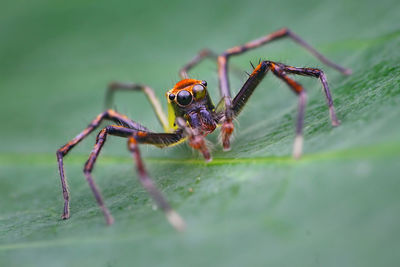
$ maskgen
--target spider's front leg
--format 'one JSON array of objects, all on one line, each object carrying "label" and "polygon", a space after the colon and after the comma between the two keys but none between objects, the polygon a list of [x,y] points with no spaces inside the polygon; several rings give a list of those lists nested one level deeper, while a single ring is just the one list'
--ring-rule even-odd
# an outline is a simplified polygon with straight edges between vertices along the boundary
[{"label": "spider's front leg", "polygon": [[[269,43],[284,38],[288,38],[290,39],[308,51],[326,65],[335,69],[345,75],[351,74],[351,70],[343,67],[329,60],[300,37],[287,28],[283,28],[279,30],[255,40],[248,42],[243,45],[233,47],[227,50],[218,56],[218,70],[221,100],[223,98],[225,109],[225,115],[222,127],[221,133],[223,145],[225,150],[228,150],[230,146],[230,137],[234,129],[232,121],[234,115],[228,76],[228,61],[231,56],[235,56]],[[300,74],[304,76],[308,74]]]},{"label": "spider's front leg", "polygon": [[331,95],[325,75],[321,70],[312,68],[299,68],[288,66],[283,64],[270,61],[263,61],[256,67],[232,102],[232,109],[234,116],[238,116],[240,112],[252,94],[255,89],[265,76],[270,69],[276,77],[284,81],[290,88],[293,92],[297,94],[299,99],[298,110],[298,114],[296,126],[296,136],[293,148],[293,157],[298,158],[302,155],[303,133],[303,125],[306,102],[306,91],[299,83],[287,76],[287,73],[308,76],[316,78],[319,78],[323,86],[326,98],[332,125],[335,126],[339,125],[335,112]]}]

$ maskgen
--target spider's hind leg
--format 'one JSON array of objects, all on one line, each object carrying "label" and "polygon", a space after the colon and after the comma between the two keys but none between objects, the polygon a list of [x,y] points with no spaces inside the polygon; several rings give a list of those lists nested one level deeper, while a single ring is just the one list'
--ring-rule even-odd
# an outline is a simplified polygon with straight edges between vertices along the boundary
[{"label": "spider's hind leg", "polygon": [[212,51],[208,49],[203,49],[185,65],[180,69],[179,74],[179,75],[181,79],[185,79],[189,78],[188,74],[189,70],[190,70],[205,59],[208,58],[214,59],[216,60],[218,56],[217,54]]},{"label": "spider's hind leg", "polygon": [[[209,49],[202,49],[202,50],[198,52],[198,54],[194,57],[185,65],[179,70],[179,75],[181,79],[185,79],[189,78],[188,72],[199,64],[205,59],[208,58],[214,60],[218,63],[217,58],[218,60],[218,54]],[[231,69],[237,77],[243,77],[243,72],[241,69],[234,65],[233,66],[232,64]]]}]

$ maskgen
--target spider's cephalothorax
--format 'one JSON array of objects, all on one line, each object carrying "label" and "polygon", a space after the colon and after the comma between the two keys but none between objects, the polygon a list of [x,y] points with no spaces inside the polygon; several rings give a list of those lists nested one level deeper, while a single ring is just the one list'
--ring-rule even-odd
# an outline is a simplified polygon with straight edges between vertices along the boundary
[{"label": "spider's cephalothorax", "polygon": [[[190,146],[199,151],[207,161],[211,161],[211,155],[205,142],[205,136],[221,125],[221,140],[224,150],[230,150],[230,137],[234,129],[233,119],[238,116],[254,91],[269,71],[285,83],[298,97],[298,109],[293,156],[298,159],[301,155],[303,139],[302,135],[306,101],[306,93],[305,88],[288,75],[301,75],[319,79],[323,87],[332,125],[337,126],[339,122],[336,116],[331,95],[325,74],[322,70],[313,68],[298,68],[279,63],[266,60],[259,63],[253,70],[244,84],[236,95],[232,99],[228,76],[228,59],[231,57],[284,37],[289,38],[307,50],[322,62],[346,75],[352,71],[330,61],[290,30],[284,28],[273,33],[239,46],[231,48],[218,55],[208,50],[203,50],[179,71],[181,79],[166,95],[168,103],[168,119],[164,112],[152,89],[146,85],[116,82],[109,85],[106,97],[106,105],[110,106],[114,92],[118,90],[141,91],[146,94],[165,132],[159,133],[151,131],[142,125],[109,108],[97,116],[85,129],[69,142],[56,151],[64,199],[63,219],[69,219],[69,194],[64,170],[63,159],[71,149],[97,128],[103,120],[109,120],[115,123],[102,129],[97,136],[96,143],[84,168],[84,174],[105,217],[108,224],[113,224],[113,219],[103,200],[91,174],[95,163],[108,135],[128,138],[128,148],[132,155],[136,164],[140,181],[159,207],[163,210],[170,223],[178,230],[183,230],[186,225],[178,214],[174,211],[150,178],[142,161],[138,144],[150,144],[159,147],[165,147],[175,145],[187,140]],[[218,65],[219,89],[221,99],[215,108],[207,91],[207,83],[201,80],[189,79],[187,72],[203,59],[208,57],[216,59]]]},{"label": "spider's cephalothorax", "polygon": [[171,128],[177,128],[176,119],[178,117],[184,118],[188,122],[188,126],[199,133],[199,134],[206,135],[214,131],[217,126],[218,119],[215,115],[215,108],[209,95],[207,89],[207,82],[193,79],[183,79],[174,86],[175,87],[167,92],[167,98],[169,109],[169,122]]}]

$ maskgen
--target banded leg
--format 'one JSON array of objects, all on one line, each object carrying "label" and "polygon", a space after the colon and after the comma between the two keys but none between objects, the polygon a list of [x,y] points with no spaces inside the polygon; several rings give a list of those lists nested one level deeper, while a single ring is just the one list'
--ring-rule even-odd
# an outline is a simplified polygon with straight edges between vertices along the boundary
[{"label": "banded leg", "polygon": [[113,82],[108,86],[105,99],[105,104],[106,108],[110,108],[113,102],[114,96],[115,91],[141,91],[145,94],[152,106],[157,118],[162,126],[165,132],[169,132],[168,120],[166,115],[163,110],[161,105],[156,96],[153,90],[148,86],[140,84],[133,83]]},{"label": "banded leg", "polygon": [[181,231],[185,230],[186,226],[185,222],[183,220],[177,212],[173,210],[160,191],[156,187],[153,182],[150,178],[146,169],[143,163],[140,153],[137,140],[134,136],[131,136],[128,141],[128,147],[133,157],[136,164],[137,171],[139,175],[139,179],[141,183],[157,204],[158,207],[162,209],[171,225],[177,230]]},{"label": "banded leg", "polygon": [[286,73],[302,75],[314,77],[320,79],[323,86],[330,114],[332,125],[335,126],[339,124],[334,110],[333,103],[328,85],[324,74],[321,70],[309,68],[297,68],[269,61],[263,61],[257,66],[239,92],[232,101],[233,105],[232,109],[234,113],[234,116],[238,116],[240,112],[258,85],[270,69],[278,78],[279,78],[285,82],[299,98],[297,123],[296,124],[296,137],[293,149],[293,157],[298,158],[301,156],[303,139],[302,134],[303,125],[306,101],[306,93],[303,87],[294,80],[288,77]]},{"label": "banded leg", "polygon": [[183,138],[181,131],[174,133],[159,134],[139,131],[115,125],[110,125],[101,130],[97,137],[95,145],[84,168],[84,174],[103,213],[106,220],[107,224],[112,224],[114,221],[109,211],[105,205],[100,192],[94,181],[91,173],[93,169],[94,165],[105,142],[108,134],[127,138],[129,137],[128,147],[135,159],[140,181],[145,189],[146,189],[159,207],[164,211],[169,222],[178,230],[184,230],[185,224],[179,215],[172,209],[167,201],[162,194],[156,187],[148,175],[140,156],[140,153],[136,143],[140,142],[157,145],[168,145],[178,141]]},{"label": "banded leg", "polygon": [[332,126],[339,126],[340,122],[337,118],[335,110],[333,105],[333,101],[325,73],[322,70],[313,68],[298,68],[290,66],[287,66],[283,64],[279,64],[279,68],[284,70],[283,71],[290,74],[295,74],[304,76],[308,76],[320,79],[321,83],[323,87],[329,111],[330,118],[331,120]]},{"label": "banded leg", "polygon": [[286,28],[284,28],[261,38],[251,41],[241,46],[234,47],[227,50],[218,57],[218,67],[220,86],[220,93],[221,97],[225,102],[225,121],[222,126],[222,134],[224,146],[224,149],[229,149],[229,138],[233,129],[232,119],[233,115],[232,108],[232,103],[229,82],[227,65],[229,57],[241,54],[247,51],[261,46],[284,37],[288,37],[311,53],[323,63],[337,70],[345,75],[351,74],[351,70],[343,67],[329,60],[301,38]]},{"label": "banded leg", "polygon": [[69,196],[67,180],[64,170],[63,159],[74,146],[76,145],[97,128],[103,120],[110,120],[123,125],[127,127],[141,131],[150,131],[143,126],[131,120],[125,116],[114,111],[110,109],[100,114],[90,123],[86,129],[85,129],[69,142],[56,151],[57,158],[62,187],[64,202],[64,206],[63,213],[61,217],[63,219],[68,219],[70,215],[69,212]]},{"label": "banded leg", "polygon": [[96,139],[96,143],[84,167],[84,174],[87,181],[94,195],[96,200],[104,215],[107,224],[109,225],[113,224],[114,220],[104,203],[103,198],[97,186],[92,177],[91,173],[95,162],[106,140],[107,135],[108,131],[106,127],[102,130],[101,130]]}]

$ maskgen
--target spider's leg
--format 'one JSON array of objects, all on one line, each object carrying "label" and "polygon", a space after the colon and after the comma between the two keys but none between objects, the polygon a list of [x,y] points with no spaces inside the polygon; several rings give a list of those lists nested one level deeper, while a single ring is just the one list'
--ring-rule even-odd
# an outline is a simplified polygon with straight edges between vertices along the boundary
[{"label": "spider's leg", "polygon": [[110,125],[101,130],[96,139],[96,143],[84,167],[84,174],[105,217],[107,224],[113,224],[113,219],[109,211],[105,205],[102,197],[92,177],[92,170],[100,152],[106,140],[108,134],[122,137],[129,138],[128,148],[132,153],[135,159],[141,183],[158,205],[165,213],[170,223],[178,230],[183,230],[185,225],[183,221],[180,217],[171,207],[160,191],[156,187],[148,175],[140,156],[140,153],[136,144],[139,142],[161,146],[167,146],[177,142],[183,138],[182,132],[178,131],[174,133],[161,133],[161,134],[139,131],[132,129],[114,125]]},{"label": "spider's leg", "polygon": [[218,68],[220,88],[220,94],[225,106],[225,118],[222,127],[222,135],[224,147],[225,149],[229,149],[229,138],[233,129],[232,119],[233,115],[232,108],[232,102],[228,74],[228,69],[227,65],[230,57],[241,54],[247,51],[261,46],[284,37],[288,37],[307,50],[316,57],[323,63],[339,71],[343,74],[347,75],[351,74],[351,70],[343,67],[329,60],[301,38],[286,28],[284,28],[258,39],[249,42],[243,45],[231,48],[222,53],[218,58]]},{"label": "spider's leg", "polygon": [[114,96],[115,91],[142,91],[146,96],[151,104],[154,111],[156,115],[158,120],[163,127],[164,131],[168,132],[170,130],[167,117],[163,110],[161,105],[155,94],[153,89],[146,85],[134,83],[113,82],[108,85],[105,100],[105,104],[106,108],[111,108],[113,102]]},{"label": "spider's leg", "polygon": [[284,70],[279,67],[279,66],[272,62],[267,62],[270,68],[275,75],[286,83],[293,91],[293,92],[297,94],[299,98],[298,109],[298,113],[296,127],[296,134],[295,141],[293,147],[293,157],[297,159],[301,156],[302,152],[303,142],[303,129],[304,117],[306,102],[306,92],[302,86],[294,80],[290,78],[286,75]]},{"label": "spider's leg", "polygon": [[217,60],[218,55],[212,51],[208,49],[203,49],[185,65],[181,68],[179,72],[179,76],[183,79],[185,79],[189,78],[188,73],[188,71],[205,59],[208,58],[214,59]]},{"label": "spider's leg", "polygon": [[234,99],[233,102],[233,108],[234,116],[238,115],[244,106],[258,84],[262,79],[268,70],[268,69],[264,70],[263,64],[270,64],[274,66],[282,72],[289,74],[293,74],[312,77],[317,78],[320,80],[323,87],[329,111],[331,122],[333,126],[337,126],[341,123],[337,118],[335,111],[331,94],[328,84],[326,76],[322,70],[313,68],[300,68],[284,65],[284,64],[267,61],[263,62],[255,69]]},{"label": "spider's leg", "polygon": [[303,139],[302,135],[304,116],[306,101],[306,93],[303,87],[294,80],[288,77],[286,73],[303,75],[315,77],[320,79],[324,87],[332,122],[335,127],[339,123],[336,117],[330,92],[325,76],[321,70],[309,68],[297,68],[269,61],[263,61],[256,67],[239,92],[232,101],[233,105],[232,109],[234,113],[234,116],[238,116],[240,112],[252,94],[255,89],[270,69],[278,77],[282,80],[298,95],[299,99],[298,114],[296,128],[296,136],[293,151],[293,156],[296,158],[300,158],[302,151],[302,143]]},{"label": "spider's leg", "polygon": [[[217,63],[218,55],[218,54],[208,49],[203,49],[185,65],[180,69],[179,74],[179,75],[181,79],[185,79],[189,78],[188,72],[193,68],[204,60],[204,59],[209,58],[215,60]],[[241,69],[236,66],[230,66],[233,68],[234,74],[238,77],[243,77],[243,72]]]},{"label": "spider's leg", "polygon": [[328,84],[326,76],[322,70],[313,68],[298,68],[281,64],[279,64],[279,68],[285,72],[289,74],[295,74],[299,75],[308,76],[320,79],[321,82],[324,89],[324,91],[329,111],[331,122],[333,126],[337,126],[340,125],[340,121],[337,118],[333,104],[333,102],[330,90]]},{"label": "spider's leg", "polygon": [[80,133],[74,138],[66,144],[56,151],[60,175],[63,194],[64,202],[64,207],[63,212],[62,219],[69,219],[69,195],[67,181],[64,170],[63,159],[68,153],[71,149],[92,132],[98,127],[103,120],[110,120],[123,125],[130,128],[142,131],[150,131],[143,126],[131,120],[125,116],[116,112],[113,110],[108,110],[98,115],[98,116]]},{"label": "spider's leg", "polygon": [[[131,136],[128,141],[128,148],[132,154],[134,158],[139,176],[139,179],[144,188],[145,188],[154,200],[159,208],[163,210],[167,218],[170,223],[175,229],[179,231],[183,231],[186,227],[185,223],[178,213],[172,209],[170,205],[165,198],[162,193],[158,190],[149,176],[141,157],[139,148],[137,143],[147,142],[152,138],[150,133],[146,138],[146,134],[141,136],[140,134],[135,136]],[[182,133],[176,135],[176,137],[172,137],[173,134],[169,134],[173,139],[177,137],[181,138],[183,137]],[[163,139],[162,143],[169,142],[169,141]]]},{"label": "spider's leg", "polygon": [[105,205],[101,194],[96,184],[93,179],[91,174],[93,167],[102,148],[106,140],[107,135],[108,131],[108,127],[115,127],[113,126],[109,126],[101,130],[96,139],[96,143],[84,167],[84,174],[89,185],[95,197],[97,202],[101,209],[108,225],[111,225],[114,221],[114,220],[110,213],[108,209]]}]

